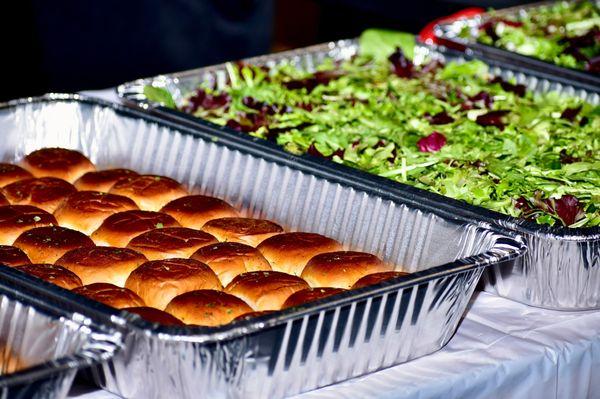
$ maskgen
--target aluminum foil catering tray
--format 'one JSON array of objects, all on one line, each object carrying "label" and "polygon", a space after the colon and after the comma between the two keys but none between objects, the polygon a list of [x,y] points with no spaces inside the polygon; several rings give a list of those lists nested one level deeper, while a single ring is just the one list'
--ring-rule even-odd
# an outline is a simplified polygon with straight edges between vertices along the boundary
[{"label": "aluminum foil catering tray", "polygon": [[[295,162],[303,162],[328,173],[346,177],[381,192],[400,192],[447,213],[469,218],[481,224],[493,224],[517,233],[525,237],[530,250],[510,268],[492,268],[486,275],[486,290],[508,298],[539,307],[566,310],[600,309],[600,227],[573,229],[544,226],[491,211],[360,171],[328,161],[308,156],[297,156],[287,153],[272,143],[217,126],[186,114],[148,103],[142,89],[149,84],[159,87],[165,87],[174,94],[176,101],[183,101],[185,96],[205,81],[216,82],[217,87],[224,85],[227,77],[224,64],[189,71],[143,79],[121,85],[117,90],[119,95],[128,105],[142,108],[148,112],[223,137],[233,137],[246,139],[247,145],[258,146],[263,151],[278,153]],[[359,50],[356,40],[343,40],[292,51],[244,60],[248,63],[271,65],[285,61],[310,70],[327,58],[342,60],[353,56]],[[506,79],[513,79],[533,90],[541,92],[556,91],[565,95],[581,97],[593,104],[600,104],[600,96],[597,91],[587,90],[578,84],[567,84],[548,79],[523,68],[506,68],[501,61],[486,60],[490,66],[490,72]],[[418,46],[415,51],[415,63],[427,56],[458,62],[471,57],[453,51],[422,46]]]},{"label": "aluminum foil catering tray", "polygon": [[[485,13],[468,17],[462,17],[455,20],[445,20],[439,23],[433,28],[435,36],[441,44],[454,48],[460,48],[474,55],[485,57],[506,63],[507,65],[522,66],[535,70],[550,78],[576,81],[590,88],[600,88],[600,75],[591,72],[564,67],[552,63],[497,47],[480,43],[475,39],[480,26],[492,17],[513,16],[534,13],[542,7],[548,7],[557,1],[544,1],[494,11],[493,14]],[[469,37],[461,37],[461,32],[469,32]],[[595,2],[600,6],[600,1]]]},{"label": "aluminum foil catering tray", "polygon": [[[288,310],[216,328],[155,326],[131,315],[89,301],[60,289],[46,289],[41,295],[88,308],[82,312],[93,319],[112,320],[123,329],[125,349],[92,373],[100,386],[126,397],[145,398],[181,397],[272,398],[282,397],[320,387],[426,355],[441,348],[452,337],[485,266],[496,265],[510,267],[525,250],[522,241],[431,206],[401,188],[385,192],[367,187],[350,177],[318,169],[310,162],[267,150],[241,139],[186,128],[122,106],[74,96],[58,95],[14,102],[0,108],[0,127],[5,138],[0,146],[1,159],[14,160],[32,150],[46,146],[60,146],[84,151],[99,167],[118,166],[170,176],[187,185],[191,191],[222,197],[250,216],[268,218],[281,224],[288,230],[317,232],[339,240],[348,248],[368,251],[412,273],[408,276]],[[23,279],[0,272],[0,277]],[[28,289],[38,290],[33,282]]]}]

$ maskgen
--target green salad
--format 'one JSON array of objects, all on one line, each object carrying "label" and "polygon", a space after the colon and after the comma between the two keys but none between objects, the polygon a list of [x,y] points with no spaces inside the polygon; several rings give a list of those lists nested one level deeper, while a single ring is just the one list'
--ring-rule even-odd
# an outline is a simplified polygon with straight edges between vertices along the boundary
[{"label": "green salad", "polygon": [[[417,64],[411,61],[415,39],[407,34],[369,30],[360,37],[360,54],[344,62],[325,61],[313,72],[303,71],[287,63],[273,68],[236,63],[227,63],[228,85],[220,91],[208,85],[199,88],[186,99],[180,110],[247,134],[276,142],[287,151],[296,154],[306,153],[499,212],[553,226],[586,227],[600,225],[600,108],[577,98],[569,98],[557,93],[535,94],[522,85],[492,76],[487,65],[479,61],[461,63],[430,60]],[[147,99],[174,106],[170,94],[162,89],[146,87]]]},{"label": "green salad", "polygon": [[[589,71],[593,73],[600,73],[600,12],[596,1],[584,0],[585,1],[558,2],[547,6],[537,7],[526,13],[516,13],[509,16],[496,14],[492,11],[489,18],[478,28],[477,39],[480,43],[501,48],[524,55],[534,57],[564,67]],[[470,34],[467,28],[461,33],[462,37],[468,38]]]}]

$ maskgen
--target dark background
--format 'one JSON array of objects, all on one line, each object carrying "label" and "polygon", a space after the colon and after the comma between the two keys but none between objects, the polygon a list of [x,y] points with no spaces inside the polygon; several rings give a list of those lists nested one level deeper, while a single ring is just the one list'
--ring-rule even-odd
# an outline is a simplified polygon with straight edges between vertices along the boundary
[{"label": "dark background", "polygon": [[36,95],[51,91],[59,92],[106,88],[135,78],[188,69],[244,57],[342,38],[354,37],[367,27],[391,28],[417,33],[429,20],[452,13],[468,6],[503,7],[518,4],[520,1],[502,0],[476,1],[462,0],[407,1],[375,0],[104,0],[91,1],[70,0],[26,0],[0,5],[0,33],[3,51],[0,60],[0,72],[4,82],[0,94],[0,100]]}]

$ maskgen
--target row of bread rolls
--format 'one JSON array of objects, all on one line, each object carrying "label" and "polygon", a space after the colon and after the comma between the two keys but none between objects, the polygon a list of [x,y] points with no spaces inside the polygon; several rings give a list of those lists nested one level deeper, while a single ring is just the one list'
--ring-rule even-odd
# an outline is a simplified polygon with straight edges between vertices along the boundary
[{"label": "row of bread rolls", "polygon": [[0,262],[116,308],[129,310],[151,321],[167,324],[219,325],[298,305],[402,275],[371,254],[347,251],[336,241],[318,234],[301,232],[286,233],[279,225],[270,221],[243,217],[229,204],[217,198],[191,194],[177,181],[163,176],[141,175],[127,169],[97,170],[86,157],[75,151],[56,148],[46,148],[31,153],[18,165],[0,164]]}]

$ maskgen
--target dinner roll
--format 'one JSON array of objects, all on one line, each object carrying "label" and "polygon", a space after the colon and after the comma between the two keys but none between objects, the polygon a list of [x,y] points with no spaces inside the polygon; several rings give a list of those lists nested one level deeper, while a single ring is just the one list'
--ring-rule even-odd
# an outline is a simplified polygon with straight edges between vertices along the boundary
[{"label": "dinner roll", "polygon": [[140,234],[153,229],[171,227],[179,227],[177,221],[167,214],[156,212],[135,210],[116,213],[105,219],[98,229],[93,233],[91,237],[97,245],[103,245],[120,247],[124,247],[131,239]]},{"label": "dinner roll", "polygon": [[261,253],[255,248],[245,244],[230,242],[223,242],[205,246],[197,250],[190,258],[206,263],[217,275],[224,286],[230,283],[233,278],[240,274],[252,271],[258,271],[271,270],[270,265]]},{"label": "dinner roll", "polygon": [[70,271],[60,266],[49,264],[29,264],[18,266],[15,269],[31,275],[40,279],[56,285],[66,289],[71,290],[82,286],[82,282],[78,276]]},{"label": "dinner roll", "polygon": [[102,223],[109,216],[119,212],[138,209],[137,205],[129,198],[117,195],[94,191],[80,191],[72,194],[55,210],[54,215],[60,225],[80,231],[88,235],[92,234]]},{"label": "dinner roll", "polygon": [[266,239],[275,235],[283,232],[282,227],[270,221],[250,218],[231,217],[214,219],[207,222],[201,229],[215,236],[219,241],[238,242],[256,247],[259,244]]},{"label": "dinner roll", "polygon": [[208,220],[229,217],[236,217],[240,215],[233,207],[224,201],[214,197],[199,195],[192,195],[176,199],[170,202],[160,210],[174,217],[182,226],[197,229],[201,229]]},{"label": "dinner roll", "polygon": [[140,316],[147,321],[152,323],[156,323],[164,325],[177,326],[183,326],[184,323],[172,315],[164,311],[154,308],[145,306],[143,307],[132,307],[122,309],[129,312],[134,313]]},{"label": "dinner roll", "polygon": [[362,288],[367,286],[374,285],[387,280],[408,275],[409,273],[397,271],[387,271],[385,272],[381,272],[369,274],[359,279],[351,288],[354,289]]},{"label": "dinner roll", "polygon": [[49,226],[45,227],[38,227],[27,231],[21,234],[15,241],[13,245],[23,250],[28,256],[32,263],[53,263],[64,254],[73,249],[81,247],[90,247],[94,246],[93,241],[87,236],[80,232],[67,228],[56,226]]},{"label": "dinner roll", "polygon": [[125,286],[125,282],[132,271],[142,264],[147,261],[145,256],[137,252],[127,248],[107,247],[84,247],[71,250],[62,255],[55,263],[64,267],[77,274],[85,285],[101,282],[105,282],[119,286]]},{"label": "dinner roll", "polygon": [[28,205],[14,205],[10,206],[0,206],[0,244],[5,245],[12,245],[19,235],[28,230],[38,227],[57,225],[58,224],[53,215],[39,208]]},{"label": "dinner roll", "polygon": [[324,287],[319,288],[309,288],[298,291],[288,297],[284,303],[281,309],[298,306],[306,303],[311,302],[347,291],[340,288]]},{"label": "dinner roll", "polygon": [[201,262],[191,259],[183,259],[169,259],[146,262],[132,272],[124,285],[135,292],[144,300],[147,305],[163,310],[173,298],[186,292],[204,289],[210,289],[219,290],[223,288],[214,272],[206,265]]},{"label": "dinner roll", "polygon": [[3,206],[10,205],[10,204],[4,195],[0,193],[0,206]]},{"label": "dinner roll", "polygon": [[16,247],[12,246],[4,245],[0,245],[0,264],[12,267],[31,263],[30,259],[27,256],[22,250]]},{"label": "dinner roll", "polygon": [[320,254],[311,258],[302,272],[301,277],[307,281],[313,287],[334,287],[348,289],[358,280],[368,274],[391,270],[386,264],[374,255],[366,253],[349,251],[340,251]]},{"label": "dinner roll", "polygon": [[120,287],[107,283],[93,283],[95,284],[87,285],[74,289],[73,292],[117,309],[121,309],[135,307],[142,307],[146,305],[140,297],[130,290],[126,288]]},{"label": "dinner roll", "polygon": [[253,311],[251,312],[245,313],[237,317],[233,320],[234,322],[241,321],[239,322],[249,320],[269,314],[274,313],[274,311]]},{"label": "dinner roll", "polygon": [[36,178],[21,180],[10,184],[2,188],[2,193],[11,204],[16,205],[30,205],[38,207],[50,213],[54,212],[64,199],[76,191],[74,186],[64,180],[52,177],[45,177],[43,178]]},{"label": "dinner roll", "polygon": [[138,176],[137,172],[127,169],[110,169],[106,170],[88,172],[75,181],[74,185],[78,190],[85,191],[91,191],[108,192],[117,181],[124,178]]},{"label": "dinner roll", "polygon": [[171,258],[188,258],[197,250],[201,247],[218,242],[216,238],[206,232],[180,227],[173,227],[150,230],[135,237],[128,243],[127,247],[135,250],[143,254],[150,260],[155,260]]},{"label": "dinner roll", "polygon": [[342,248],[341,244],[334,240],[321,235],[312,233],[297,232],[277,235],[262,242],[257,248],[265,257],[269,262],[273,270],[281,271],[296,275],[300,275],[304,267],[311,258],[316,255],[327,252],[340,251]]},{"label": "dinner roll", "polygon": [[216,290],[199,290],[182,294],[174,298],[166,307],[166,311],[184,322],[184,323],[205,326],[216,326],[229,323],[235,318],[242,314],[252,311],[252,309],[242,300],[232,295]]},{"label": "dinner roll", "polygon": [[112,187],[109,192],[115,194],[123,195],[130,198],[136,202],[141,210],[158,211],[169,202],[173,200],[188,195],[187,191],[181,184],[174,180],[165,176],[149,175],[140,175],[123,178],[117,181]]},{"label": "dinner roll", "polygon": [[91,161],[82,154],[76,151],[62,148],[43,148],[32,152],[26,156],[22,162],[23,167],[30,172],[36,177],[54,177],[62,179],[72,183],[78,178],[87,172],[95,170],[95,168]]},{"label": "dinner roll", "polygon": [[6,163],[0,163],[0,187],[3,187],[14,182],[21,180],[32,178],[34,177],[31,173],[17,165]]},{"label": "dinner roll", "polygon": [[309,287],[307,283],[302,279],[296,276],[276,271],[260,271],[241,274],[234,278],[226,287],[225,291],[242,299],[256,310],[279,310],[288,297],[293,293]]}]

